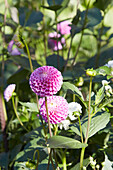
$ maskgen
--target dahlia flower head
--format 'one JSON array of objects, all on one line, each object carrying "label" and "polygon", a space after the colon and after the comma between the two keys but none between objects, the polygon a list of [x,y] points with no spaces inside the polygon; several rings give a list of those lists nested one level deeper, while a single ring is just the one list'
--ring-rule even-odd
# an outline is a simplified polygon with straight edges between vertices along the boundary
[{"label": "dahlia flower head", "polygon": [[11,40],[9,43],[8,47],[8,51],[11,55],[15,56],[13,55],[21,55],[20,51],[16,48],[12,48],[14,47],[14,40]]},{"label": "dahlia flower head", "polygon": [[63,83],[63,78],[60,71],[59,71],[55,68],[52,66],[43,66],[41,67],[40,67],[35,70],[34,71],[31,75],[29,81],[30,86],[33,92],[40,96],[41,97],[50,96],[57,93],[60,89]]},{"label": "dahlia flower head", "polygon": [[63,35],[70,34],[71,29],[72,28],[68,25],[72,23],[69,21],[63,21],[59,23],[58,22],[57,27],[58,31]]},{"label": "dahlia flower head", "polygon": [[[48,96],[47,99],[48,112],[51,125],[52,124],[56,124],[61,122],[67,118],[68,114],[68,104],[66,100],[67,99],[62,98],[64,97],[58,96]],[[46,121],[44,122],[48,122],[46,108],[45,101],[44,101],[40,108],[40,113],[42,116],[42,118]]]},{"label": "dahlia flower head", "polygon": [[9,85],[8,85],[4,91],[4,99],[8,102],[10,99],[11,98],[16,86],[15,84],[11,84]]},{"label": "dahlia flower head", "polygon": [[[49,37],[48,40],[48,48],[49,48],[55,51],[60,50],[62,49],[65,44],[65,39],[63,36],[62,38],[60,34],[57,34],[57,32],[53,32],[55,33],[51,33],[47,36]],[[58,38],[58,43],[57,40],[55,38]]]}]

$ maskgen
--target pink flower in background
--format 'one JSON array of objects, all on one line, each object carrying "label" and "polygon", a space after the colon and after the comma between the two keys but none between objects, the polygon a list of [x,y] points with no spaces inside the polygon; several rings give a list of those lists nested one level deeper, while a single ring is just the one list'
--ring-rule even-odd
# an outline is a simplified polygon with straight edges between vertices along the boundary
[{"label": "pink flower in background", "polygon": [[20,51],[16,48],[13,49],[14,41],[15,40],[11,40],[9,43],[8,48],[8,52],[12,55],[21,55]]},{"label": "pink flower in background", "polygon": [[8,102],[10,99],[11,98],[16,86],[15,84],[11,84],[9,85],[8,85],[4,92],[4,99]]},{"label": "pink flower in background", "polygon": [[40,67],[35,70],[34,71],[31,75],[30,77],[29,84],[30,82],[30,86],[32,90],[32,91],[41,97],[50,96],[57,93],[60,89],[63,83],[63,78],[60,71],[59,71],[55,68],[52,66],[43,66],[41,67]]},{"label": "pink flower in background", "polygon": [[71,27],[69,25],[72,23],[69,21],[64,21],[60,22],[58,25],[57,23],[57,28],[59,32],[63,35],[68,34],[70,34]]},{"label": "pink flower in background", "polygon": [[[48,44],[48,48],[53,49],[51,50],[57,51],[59,49],[60,51],[63,47],[64,44],[65,46],[65,38],[63,37],[61,37],[61,35],[56,33],[55,31],[54,33],[50,33],[49,35]],[[58,44],[57,41],[57,37],[58,39]]]},{"label": "pink flower in background", "polygon": [[[64,97],[58,96],[50,96],[46,98],[48,99],[47,100],[48,112],[51,125],[52,124],[56,124],[61,122],[67,118],[68,112],[68,104],[66,100],[67,99],[62,98]],[[40,115],[41,113],[42,117],[45,121],[46,122],[48,122],[46,110],[45,102],[45,100],[41,106],[40,111]]]}]

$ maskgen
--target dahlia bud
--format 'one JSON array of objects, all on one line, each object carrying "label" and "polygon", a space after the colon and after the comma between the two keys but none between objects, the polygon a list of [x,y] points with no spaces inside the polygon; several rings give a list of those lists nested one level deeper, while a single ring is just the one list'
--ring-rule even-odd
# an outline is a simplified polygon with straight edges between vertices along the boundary
[{"label": "dahlia bud", "polygon": [[24,48],[24,45],[21,39],[19,34],[15,34],[13,37],[13,39],[15,43],[16,46],[21,49]]},{"label": "dahlia bud", "polygon": [[86,74],[92,77],[95,77],[97,74],[96,70],[93,70],[93,68],[89,69],[87,69],[86,72]]}]

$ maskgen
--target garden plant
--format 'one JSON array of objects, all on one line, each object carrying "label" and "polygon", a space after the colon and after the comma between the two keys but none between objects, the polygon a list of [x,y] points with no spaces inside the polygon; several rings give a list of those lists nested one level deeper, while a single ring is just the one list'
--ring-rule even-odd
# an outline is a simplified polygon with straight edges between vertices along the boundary
[{"label": "garden plant", "polygon": [[113,25],[112,21],[113,9],[113,0],[32,0],[1,0],[0,5],[0,94],[0,170],[113,170]]}]

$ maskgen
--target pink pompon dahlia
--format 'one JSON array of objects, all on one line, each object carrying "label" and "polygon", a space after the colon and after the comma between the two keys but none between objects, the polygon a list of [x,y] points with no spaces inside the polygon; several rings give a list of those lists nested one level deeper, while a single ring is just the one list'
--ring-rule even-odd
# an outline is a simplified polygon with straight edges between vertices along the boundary
[{"label": "pink pompon dahlia", "polygon": [[8,85],[4,92],[4,99],[8,102],[10,99],[11,98],[16,86],[15,84],[11,84],[9,85]]},{"label": "pink pompon dahlia", "polygon": [[63,21],[59,23],[58,22],[57,27],[58,31],[63,35],[68,34],[70,34],[71,27],[68,25],[72,23],[69,21]]},{"label": "pink pompon dahlia", "polygon": [[[66,100],[67,99],[62,98],[64,97],[58,96],[51,96],[47,97],[47,102],[48,112],[51,125],[52,124],[56,124],[61,122],[67,118],[68,114],[68,104]],[[46,122],[48,122],[46,110],[45,100],[41,106],[40,111],[40,115],[41,113],[42,117],[45,121]]]},{"label": "pink pompon dahlia", "polygon": [[63,78],[60,71],[59,71],[55,68],[52,66],[43,66],[41,67],[40,67],[35,70],[34,71],[31,75],[30,78],[29,83],[32,90],[32,91],[41,97],[50,96],[57,93],[60,89],[63,83]]},{"label": "pink pompon dahlia", "polygon": [[[49,36],[48,36],[49,38],[48,38],[48,48],[52,49],[52,50],[57,51],[57,50],[61,50],[65,44],[65,38],[64,37],[61,37],[61,35],[60,34],[57,34],[57,32],[50,33]],[[57,38],[59,39],[57,40]],[[58,42],[57,41],[58,41]]]}]

